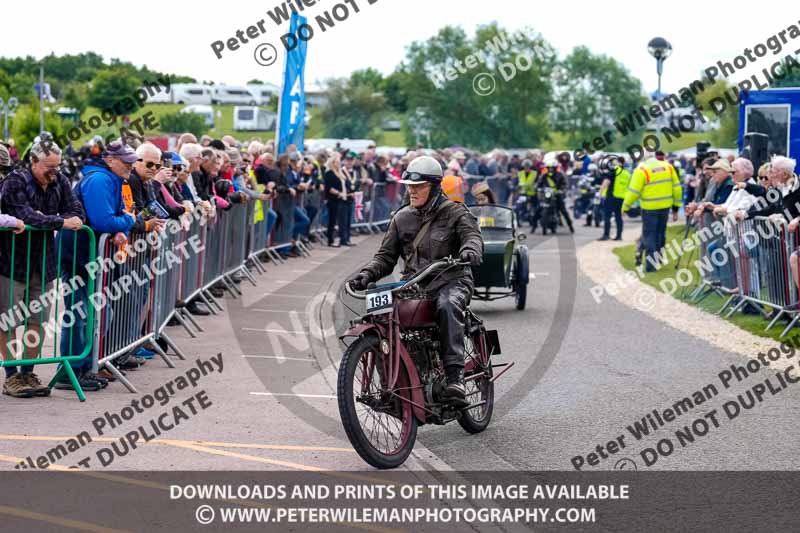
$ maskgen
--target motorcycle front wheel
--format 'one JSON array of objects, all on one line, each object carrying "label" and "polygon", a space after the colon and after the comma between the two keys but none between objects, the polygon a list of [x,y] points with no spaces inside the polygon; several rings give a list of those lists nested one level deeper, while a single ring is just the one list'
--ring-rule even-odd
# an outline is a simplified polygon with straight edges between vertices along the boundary
[{"label": "motorcycle front wheel", "polygon": [[382,469],[396,468],[404,463],[414,447],[417,431],[417,421],[413,414],[411,404],[384,391],[381,383],[382,365],[378,339],[372,335],[359,338],[348,347],[343,356],[338,374],[337,393],[340,415],[345,432],[351,444],[362,459],[375,468]]}]

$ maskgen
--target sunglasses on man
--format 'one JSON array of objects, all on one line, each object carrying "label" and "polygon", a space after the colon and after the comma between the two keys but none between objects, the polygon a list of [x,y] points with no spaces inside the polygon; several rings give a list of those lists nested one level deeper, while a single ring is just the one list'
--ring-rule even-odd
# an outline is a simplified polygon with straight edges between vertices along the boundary
[{"label": "sunglasses on man", "polygon": [[[147,169],[153,169],[158,170],[162,168],[162,164],[161,163],[151,162],[145,162],[145,165]],[[140,162],[144,162],[143,158],[138,160]]]}]

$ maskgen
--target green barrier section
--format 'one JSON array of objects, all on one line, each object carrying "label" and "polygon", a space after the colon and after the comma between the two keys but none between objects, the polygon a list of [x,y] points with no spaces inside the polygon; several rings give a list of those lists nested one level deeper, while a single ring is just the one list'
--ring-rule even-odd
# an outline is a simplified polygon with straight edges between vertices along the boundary
[{"label": "green barrier section", "polygon": [[[11,239],[11,257],[2,257],[1,260],[10,264],[10,285],[8,306],[3,309],[6,302],[0,302],[0,313],[13,319],[15,307],[19,309],[21,303],[26,311],[24,319],[8,332],[8,339],[4,351],[10,355],[8,360],[0,360],[0,367],[61,363],[61,367],[48,385],[51,389],[62,373],[66,373],[80,401],[86,400],[70,362],[79,361],[92,354],[95,316],[94,306],[90,304],[85,311],[86,317],[85,345],[80,354],[62,356],[59,352],[59,337],[61,330],[61,318],[58,313],[61,295],[65,290],[62,279],[62,253],[63,241],[59,239],[56,245],[56,277],[48,292],[48,285],[45,281],[46,263],[48,253],[53,254],[54,250],[48,250],[48,232],[52,234],[56,232],[27,225],[25,231]],[[46,330],[45,326],[51,317],[45,315],[46,306],[40,306],[38,323],[30,327],[30,313],[32,281],[31,244],[40,239],[42,244],[41,264],[37,264],[39,289],[43,297],[51,291],[54,295],[52,303],[55,326],[52,331],[52,352],[45,346]],[[72,241],[70,281],[78,279],[85,281],[87,294],[92,295],[95,291],[95,274],[90,272],[87,276],[78,276],[79,270],[86,266],[77,264],[77,244],[79,239],[77,234]],[[88,246],[87,258],[91,261],[97,257],[95,232],[89,227],[84,225],[78,232],[84,233]],[[40,353],[39,357],[29,358],[27,336],[30,331],[38,331],[39,343],[36,351]],[[15,270],[18,252],[26,255],[24,283],[16,279],[18,274]],[[20,359],[13,359],[12,349],[15,338],[22,341],[22,354]],[[14,294],[22,283],[24,287],[24,301],[14,302]],[[64,309],[73,309],[75,302],[75,293],[70,291],[70,303],[64,302]],[[20,327],[24,330],[22,337],[16,337],[12,334]],[[0,232],[9,233],[14,229],[0,227]],[[72,332],[70,332],[69,353],[72,352]]]}]

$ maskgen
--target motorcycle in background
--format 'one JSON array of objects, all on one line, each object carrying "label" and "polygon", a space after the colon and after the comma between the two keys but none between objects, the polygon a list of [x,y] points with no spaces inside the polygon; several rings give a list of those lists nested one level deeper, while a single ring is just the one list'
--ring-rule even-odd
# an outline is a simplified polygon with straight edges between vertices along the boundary
[{"label": "motorcycle in background", "polygon": [[542,234],[546,236],[549,229],[555,235],[558,224],[556,192],[550,187],[540,187],[537,191],[540,207],[540,221],[542,228]]}]

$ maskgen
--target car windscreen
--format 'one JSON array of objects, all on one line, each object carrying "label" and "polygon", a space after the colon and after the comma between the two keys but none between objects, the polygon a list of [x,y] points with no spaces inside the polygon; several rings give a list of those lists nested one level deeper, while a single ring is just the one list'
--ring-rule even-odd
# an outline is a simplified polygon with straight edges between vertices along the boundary
[{"label": "car windscreen", "polygon": [[477,206],[470,206],[469,208],[473,215],[477,217],[478,225],[482,228],[500,228],[509,230],[513,229],[513,212],[511,209],[494,205],[479,205]]}]

